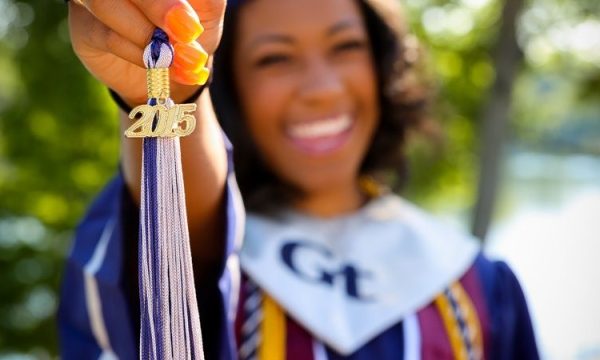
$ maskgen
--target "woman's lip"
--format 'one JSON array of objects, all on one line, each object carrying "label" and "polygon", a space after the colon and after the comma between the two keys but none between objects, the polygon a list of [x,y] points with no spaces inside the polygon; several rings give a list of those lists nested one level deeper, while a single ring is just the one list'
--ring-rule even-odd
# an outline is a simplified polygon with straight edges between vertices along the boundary
[{"label": "woman's lip", "polygon": [[313,137],[294,137],[287,133],[287,137],[293,146],[299,150],[312,155],[324,155],[335,151],[342,147],[349,139],[354,127],[354,122],[353,120],[348,128],[338,133],[332,135]]}]

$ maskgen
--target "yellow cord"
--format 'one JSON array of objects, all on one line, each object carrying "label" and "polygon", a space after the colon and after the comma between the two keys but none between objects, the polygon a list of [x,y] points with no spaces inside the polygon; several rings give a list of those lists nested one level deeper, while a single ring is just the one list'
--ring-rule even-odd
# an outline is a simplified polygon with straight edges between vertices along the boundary
[{"label": "yellow cord", "polygon": [[451,286],[451,290],[454,295],[464,317],[469,331],[470,340],[473,348],[474,359],[483,359],[483,332],[479,318],[475,307],[467,293],[458,281]]},{"label": "yellow cord", "polygon": [[359,186],[362,191],[366,195],[370,198],[375,198],[380,196],[384,193],[384,189],[373,177],[366,175],[361,175],[358,180]]},{"label": "yellow cord", "polygon": [[[480,322],[475,308],[467,293],[459,282],[455,282],[450,286],[449,290],[456,301],[466,324],[469,335],[469,340],[472,345],[472,354],[475,359],[483,359],[483,335]],[[435,298],[435,304],[442,318],[443,323],[449,338],[455,360],[468,360],[469,358],[466,345],[461,334],[461,330],[449,300],[443,292]]]},{"label": "yellow cord", "polygon": [[263,319],[260,330],[262,340],[258,349],[259,359],[264,360],[284,360],[286,356],[286,322],[285,315],[282,309],[271,297],[264,293],[263,304]]},{"label": "yellow cord", "polygon": [[459,360],[467,360],[467,349],[461,338],[459,325],[455,317],[450,303],[444,294],[439,294],[435,300],[435,304],[441,316],[447,333],[449,337],[451,347],[454,355],[454,359]]}]

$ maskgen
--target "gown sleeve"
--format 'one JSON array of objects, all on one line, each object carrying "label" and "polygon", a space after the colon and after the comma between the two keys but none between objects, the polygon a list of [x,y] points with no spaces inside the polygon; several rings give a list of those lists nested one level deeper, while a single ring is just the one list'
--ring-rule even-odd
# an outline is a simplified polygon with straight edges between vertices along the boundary
[{"label": "gown sleeve", "polygon": [[[137,270],[137,250],[139,219],[139,209],[134,203],[127,189],[120,170],[94,201],[76,230],[72,247],[65,264],[61,286],[58,322],[61,359],[138,359],[139,329],[139,304]],[[238,255],[243,233],[245,215],[233,168],[231,143],[224,137],[228,156],[228,173],[225,194],[225,209],[226,225],[223,261],[217,281],[196,284],[206,356],[210,359],[233,359],[235,355],[233,328],[240,276]]]},{"label": "gown sleeve", "polygon": [[490,333],[492,341],[488,356],[491,360],[507,360],[516,359],[531,360],[540,358],[526,300],[518,280],[508,265],[501,261],[491,261],[481,257],[477,259],[490,314]]}]

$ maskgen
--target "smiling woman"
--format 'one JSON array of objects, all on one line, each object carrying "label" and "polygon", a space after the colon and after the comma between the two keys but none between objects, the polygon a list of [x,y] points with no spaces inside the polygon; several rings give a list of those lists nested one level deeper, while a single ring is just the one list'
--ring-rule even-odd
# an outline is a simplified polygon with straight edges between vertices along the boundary
[{"label": "smiling woman", "polygon": [[[327,216],[356,209],[365,199],[358,185],[359,178],[395,176],[391,187],[396,188],[403,183],[405,176],[403,151],[405,133],[424,116],[428,99],[425,86],[418,81],[413,68],[415,49],[405,47],[411,42],[404,32],[399,13],[393,3],[385,1],[359,2],[348,1],[310,2],[278,2],[250,1],[238,11],[228,11],[224,35],[217,57],[212,94],[219,120],[235,143],[237,176],[247,208],[266,211],[273,205],[292,202],[308,211]],[[240,111],[244,111],[245,123],[239,124]],[[284,13],[295,14],[290,17],[277,16]]]},{"label": "smiling woman", "polygon": [[[302,193],[297,206],[317,215],[328,216],[357,209],[364,201],[357,179],[359,168],[378,122],[378,108],[375,71],[367,32],[357,4],[349,1],[330,1],[323,3],[317,0],[299,2],[285,1],[272,3],[267,1],[250,2],[241,11],[234,54],[234,74],[243,112],[250,134],[265,162],[279,177]],[[296,14],[292,17],[273,16],[276,14]]]},{"label": "smiling woman", "polygon": [[[404,175],[402,151],[406,130],[422,118],[428,98],[413,72],[414,53],[405,47],[407,35],[393,0],[231,0],[223,24],[223,38],[214,57],[214,82],[198,97],[198,129],[182,143],[190,235],[206,357],[210,359],[497,359],[536,359],[538,355],[527,309],[518,281],[504,263],[488,261],[481,253],[476,241],[447,227],[386,189],[397,185],[373,180],[382,174]],[[137,296],[136,235],[138,228],[136,175],[139,171],[139,146],[123,140],[123,172],[107,187],[80,226],[67,270],[61,306],[61,328],[65,358],[109,356],[136,358],[140,301]],[[231,139],[235,153],[219,132],[217,120]],[[155,358],[171,358],[170,352],[157,346]],[[177,43],[174,47],[193,52],[194,46]],[[220,35],[220,22],[206,32]],[[131,100],[126,88],[116,94]],[[246,208],[242,209],[236,179]],[[202,9],[202,0],[192,3]],[[206,0],[206,7],[218,1]]]}]

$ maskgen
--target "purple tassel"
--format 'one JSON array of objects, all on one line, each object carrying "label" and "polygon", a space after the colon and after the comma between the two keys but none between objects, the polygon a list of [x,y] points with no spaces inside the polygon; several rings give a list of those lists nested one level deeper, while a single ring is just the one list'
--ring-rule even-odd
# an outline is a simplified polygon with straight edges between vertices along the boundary
[{"label": "purple tassel", "polygon": [[[179,137],[165,138],[149,137],[143,139],[142,187],[140,219],[139,263],[141,324],[140,325],[140,359],[204,359],[199,315],[195,291],[190,248],[180,150]],[[167,35],[158,28],[144,53],[144,62],[148,68],[169,68],[173,59],[173,48],[169,43]],[[150,99],[148,105],[157,105],[158,99]],[[167,106],[173,106],[173,102],[167,98]]]}]

